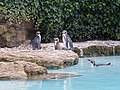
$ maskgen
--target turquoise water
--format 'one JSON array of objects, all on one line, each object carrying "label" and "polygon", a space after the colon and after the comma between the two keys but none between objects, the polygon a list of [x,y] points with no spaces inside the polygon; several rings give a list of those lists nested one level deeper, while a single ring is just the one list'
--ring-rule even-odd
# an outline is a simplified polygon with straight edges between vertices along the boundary
[{"label": "turquoise water", "polygon": [[17,80],[13,81],[0,81],[0,90],[120,90],[120,56],[109,56],[107,57],[92,57],[88,59],[92,59],[96,60],[96,63],[106,63],[108,62],[113,63],[109,66],[93,67],[92,67],[90,63],[90,62],[87,61],[88,58],[81,58],[79,64],[64,69],[54,70],[49,70],[49,72],[64,72],[77,74],[83,76],[67,78],[63,79],[47,80],[39,81],[41,80],[35,81],[21,81]]}]

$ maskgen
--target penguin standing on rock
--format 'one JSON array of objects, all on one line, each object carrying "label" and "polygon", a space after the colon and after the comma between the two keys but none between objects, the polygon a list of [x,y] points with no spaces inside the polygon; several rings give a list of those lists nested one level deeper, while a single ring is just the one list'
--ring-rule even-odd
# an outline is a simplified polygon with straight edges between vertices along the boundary
[{"label": "penguin standing on rock", "polygon": [[62,50],[62,48],[59,41],[59,38],[54,38],[54,44],[55,50]]},{"label": "penguin standing on rock", "polygon": [[36,34],[35,38],[32,40],[32,49],[34,50],[38,49],[37,50],[41,49],[41,38],[40,31],[37,31]]},{"label": "penguin standing on rock", "polygon": [[67,49],[72,50],[73,48],[73,44],[71,39],[69,35],[68,35],[66,30],[63,30],[62,33],[62,40],[64,44]]}]

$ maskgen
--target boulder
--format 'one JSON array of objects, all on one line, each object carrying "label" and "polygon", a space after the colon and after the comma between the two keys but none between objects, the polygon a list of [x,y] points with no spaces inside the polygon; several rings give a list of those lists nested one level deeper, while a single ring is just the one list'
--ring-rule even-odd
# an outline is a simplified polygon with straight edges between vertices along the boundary
[{"label": "boulder", "polygon": [[32,28],[33,30],[33,23],[29,22],[24,22],[19,25],[11,24],[10,24],[7,22],[3,24],[0,24],[0,47],[11,47],[18,46],[24,42],[25,42],[25,41],[27,37],[27,33],[28,35],[27,31],[28,33]]},{"label": "boulder", "polygon": [[27,74],[28,77],[34,76],[38,75],[47,74],[47,69],[44,67],[36,65],[38,64],[27,62],[24,66],[24,70]]},{"label": "boulder", "polygon": [[80,57],[83,56],[81,57],[92,56],[107,56],[116,55],[120,55],[120,41],[114,41],[110,40],[104,41],[96,40],[92,40],[94,41],[90,41],[80,42],[74,43],[74,46],[77,47],[76,50],[74,50]]},{"label": "boulder", "polygon": [[68,50],[20,50],[22,51],[18,50],[20,51],[15,50],[17,51],[10,50],[12,51],[7,50],[9,51],[4,51],[4,50],[0,52],[0,61],[10,62],[11,61],[25,61],[35,63],[39,65],[40,66],[42,66],[50,69],[54,69],[63,68],[77,64],[79,59],[78,55],[72,51]]},{"label": "boulder", "polygon": [[27,79],[31,76],[43,74],[46,74],[47,73],[47,69],[37,65],[38,64],[22,61],[17,61],[13,62],[0,62],[0,78],[1,80],[6,79],[4,80],[13,79]]},{"label": "boulder", "polygon": [[12,79],[17,80],[21,80],[19,79],[26,80],[42,80],[57,79],[64,78],[73,77],[82,76],[80,75],[73,74],[67,73],[48,73],[46,68],[36,65],[38,64],[22,61],[16,61],[14,62],[0,62],[0,69],[1,67],[0,72],[0,80],[14,80]]},{"label": "boulder", "polygon": [[83,51],[84,52],[84,56],[108,56],[113,55],[113,48],[112,47],[104,46],[89,46],[91,47],[84,48]]}]

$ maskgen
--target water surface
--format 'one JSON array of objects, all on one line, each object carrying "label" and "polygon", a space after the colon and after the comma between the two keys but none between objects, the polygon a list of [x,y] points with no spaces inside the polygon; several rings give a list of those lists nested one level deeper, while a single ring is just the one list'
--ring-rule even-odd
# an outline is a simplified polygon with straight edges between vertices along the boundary
[{"label": "water surface", "polygon": [[83,76],[75,77],[66,78],[62,79],[48,80],[39,81],[41,80],[33,81],[22,81],[18,80],[4,81],[0,81],[0,90],[120,90],[120,56],[108,56],[106,57],[92,57],[88,59],[92,59],[96,60],[96,63],[106,63],[108,62],[113,63],[109,66],[93,67],[92,67],[90,63],[90,62],[87,61],[88,58],[81,58],[79,62],[79,64],[64,69],[54,70],[49,70],[49,72],[61,72],[66,73],[64,72],[71,73],[81,75]]}]

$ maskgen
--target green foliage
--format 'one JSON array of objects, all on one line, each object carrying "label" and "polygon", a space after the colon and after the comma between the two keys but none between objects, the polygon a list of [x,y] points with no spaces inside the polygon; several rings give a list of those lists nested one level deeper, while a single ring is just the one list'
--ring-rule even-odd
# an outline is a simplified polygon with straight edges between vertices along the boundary
[{"label": "green foliage", "polygon": [[70,35],[74,42],[75,41],[80,41],[96,39],[102,39],[106,40],[111,39],[116,40],[120,40],[120,0],[1,0],[0,3],[0,11],[4,12],[6,15],[6,17],[9,17],[9,21],[20,24],[23,21],[33,21],[35,24],[35,29],[38,30],[38,28],[41,32],[43,38],[41,39],[45,42],[51,42],[54,37],[58,37],[61,38],[61,31],[64,29],[66,29]]}]

